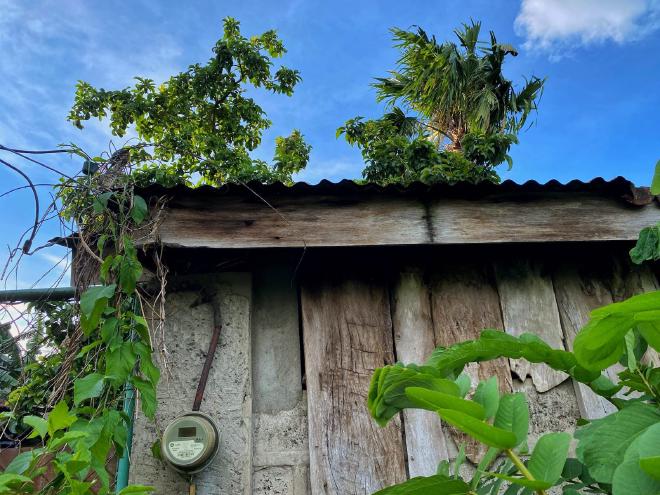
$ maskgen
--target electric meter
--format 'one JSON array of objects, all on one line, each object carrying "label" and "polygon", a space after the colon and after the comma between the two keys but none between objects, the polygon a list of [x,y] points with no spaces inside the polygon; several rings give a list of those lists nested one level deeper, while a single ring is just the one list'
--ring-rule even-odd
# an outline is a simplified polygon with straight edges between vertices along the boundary
[{"label": "electric meter", "polygon": [[198,472],[205,468],[213,459],[217,453],[219,445],[217,428],[213,421],[208,415],[198,412],[190,412],[173,420],[166,428],[163,435],[161,445],[161,451],[165,460],[173,469],[182,473],[190,474]]}]

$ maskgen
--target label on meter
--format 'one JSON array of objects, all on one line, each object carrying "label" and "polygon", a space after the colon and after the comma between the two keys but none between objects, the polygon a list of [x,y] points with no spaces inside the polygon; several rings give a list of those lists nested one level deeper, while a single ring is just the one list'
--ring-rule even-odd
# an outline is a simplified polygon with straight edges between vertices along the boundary
[{"label": "label on meter", "polygon": [[204,445],[194,440],[186,440],[184,441],[173,441],[169,443],[169,449],[173,457],[182,461],[188,461],[198,456],[204,450]]}]

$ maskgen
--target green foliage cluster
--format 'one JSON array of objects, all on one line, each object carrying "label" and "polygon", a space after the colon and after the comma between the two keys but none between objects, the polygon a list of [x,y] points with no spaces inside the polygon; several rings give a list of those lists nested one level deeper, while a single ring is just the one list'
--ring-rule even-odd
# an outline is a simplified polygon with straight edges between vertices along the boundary
[{"label": "green foliage cluster", "polygon": [[398,70],[391,72],[390,77],[377,79],[378,100],[387,102],[390,109],[382,118],[365,121],[361,116],[350,120],[337,130],[337,136],[344,134],[347,142],[360,148],[366,164],[363,174],[367,180],[384,184],[413,181],[454,183],[459,181],[478,182],[485,181],[498,182],[499,178],[494,168],[504,162],[512,163],[508,153],[511,145],[517,143],[517,134],[524,126],[530,113],[535,111],[545,81],[533,76],[520,91],[516,91],[514,84],[503,76],[503,66],[507,56],[517,56],[516,50],[509,45],[498,43],[492,31],[488,42],[479,41],[480,23],[473,22],[455,31],[458,42],[439,43],[420,29],[412,31],[393,29],[395,45],[401,52]]},{"label": "green foliage cluster", "polygon": [[[144,199],[133,193],[133,179],[127,176],[110,191],[105,191],[97,185],[101,177],[77,179],[79,183],[60,188],[60,196],[64,203],[63,215],[71,215],[80,227],[80,235],[95,239],[95,251],[102,260],[99,285],[87,288],[81,295],[78,303],[39,308],[47,315],[44,345],[62,345],[58,351],[36,359],[33,366],[23,370],[25,381],[8,396],[13,411],[2,413],[1,420],[6,423],[14,423],[31,432],[28,438],[39,442],[38,446],[17,456],[0,476],[0,493],[35,493],[35,480],[40,479],[48,469],[50,481],[37,493],[82,495],[91,493],[106,494],[111,492],[113,484],[107,469],[109,455],[121,456],[126,446],[128,418],[120,409],[124,388],[128,384],[138,390],[143,414],[153,420],[156,408],[156,388],[161,375],[152,358],[153,351],[147,321],[140,315],[137,282],[143,272],[131,234],[146,222],[149,210]],[[50,401],[54,375],[68,374],[70,379],[54,407],[46,412],[42,407]],[[73,361],[66,365],[66,358],[72,344],[63,345],[63,335],[76,336],[76,328],[80,330],[79,350]],[[150,488],[132,486],[119,493],[148,493]]]},{"label": "green foliage cluster", "polygon": [[[415,408],[433,411],[444,421],[490,448],[470,481],[460,479],[456,465],[451,475],[449,462],[442,462],[435,476],[414,478],[400,485],[382,490],[378,494],[412,493],[425,494],[498,494],[507,486],[507,494],[536,492],[540,494],[554,486],[563,485],[564,494],[599,493],[618,495],[643,495],[660,492],[660,369],[641,360],[648,348],[660,351],[660,291],[643,294],[594,310],[588,323],[575,338],[572,352],[553,349],[534,334],[525,334],[515,337],[496,330],[485,330],[478,339],[436,349],[423,365],[390,365],[376,370],[372,378],[368,398],[368,407],[373,418],[382,426],[403,409]],[[539,439],[529,459],[525,460],[529,413],[525,396],[521,393],[499,394],[496,378],[480,382],[470,399],[466,399],[470,386],[462,372],[466,364],[502,358],[527,359],[533,363],[545,363],[553,369],[566,373],[615,405],[618,411],[601,419],[584,422],[575,433],[577,458],[568,458],[570,435],[566,433],[547,433]],[[600,372],[619,361],[624,367],[617,385]],[[507,460],[495,467],[495,459],[502,452]]]},{"label": "green foliage cluster", "polygon": [[83,128],[83,122],[93,118],[108,118],[113,134],[122,137],[133,127],[139,140],[147,145],[132,147],[130,160],[137,168],[136,173],[141,183],[159,183],[165,185],[196,182],[198,178],[205,184],[217,185],[231,181],[245,181],[255,179],[267,182],[277,181],[290,182],[292,174],[306,167],[311,147],[304,142],[302,134],[295,129],[289,137],[277,137],[274,164],[252,158],[249,154],[261,143],[262,133],[272,125],[262,108],[246,93],[249,87],[290,96],[300,79],[298,71],[283,66],[275,69],[272,60],[283,56],[286,51],[282,42],[273,30],[248,39],[241,34],[238,20],[229,17],[224,20],[224,33],[213,49],[213,56],[206,65],[195,64],[157,87],[153,80],[138,77],[134,87],[111,91],[95,88],[82,80],[78,83],[73,107],[68,118],[76,127]]},{"label": "green foliage cluster", "polygon": [[[660,222],[654,226],[650,226],[645,228],[640,232],[638,240],[634,248],[630,251],[630,255],[633,262],[637,264],[641,264],[645,261],[656,261],[660,259]],[[655,170],[650,191],[655,196],[660,195],[660,160],[656,164]]]}]

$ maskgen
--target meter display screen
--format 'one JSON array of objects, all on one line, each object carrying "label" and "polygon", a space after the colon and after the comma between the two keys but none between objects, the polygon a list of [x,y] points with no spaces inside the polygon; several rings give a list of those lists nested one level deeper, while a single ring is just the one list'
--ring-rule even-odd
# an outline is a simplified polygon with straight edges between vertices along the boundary
[{"label": "meter display screen", "polygon": [[178,429],[178,436],[182,438],[186,438],[195,437],[196,435],[196,431],[197,431],[196,427],[183,427]]}]

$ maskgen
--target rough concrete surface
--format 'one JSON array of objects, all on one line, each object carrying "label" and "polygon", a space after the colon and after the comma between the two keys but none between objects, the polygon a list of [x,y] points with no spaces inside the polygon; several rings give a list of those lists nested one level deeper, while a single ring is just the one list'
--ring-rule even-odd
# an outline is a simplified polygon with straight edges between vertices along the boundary
[{"label": "rough concrete surface", "polygon": [[[250,336],[251,279],[250,274],[220,274],[190,280],[215,292],[219,301],[223,326],[201,409],[216,421],[220,434],[220,453],[207,469],[195,476],[198,494],[251,494],[252,468],[252,424]],[[155,425],[138,412],[135,422],[130,482],[154,486],[157,494],[171,495],[187,493],[187,482],[152,456],[151,446],[168,423],[177,416],[190,411],[210,339],[213,325],[213,310],[210,303],[192,304],[199,301],[198,291],[169,293],[166,304],[165,343],[168,355],[166,368],[158,388],[158,409]]]}]

